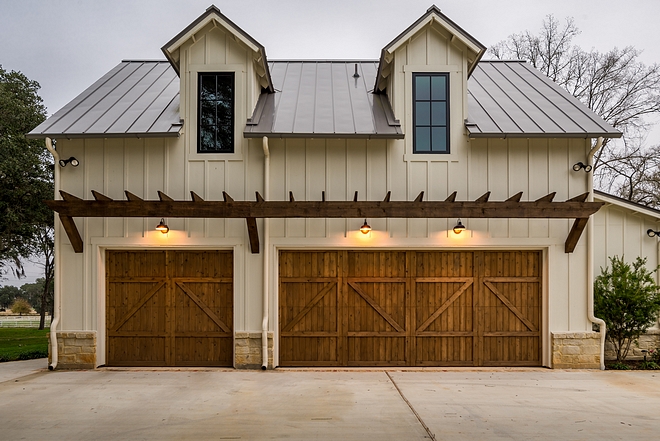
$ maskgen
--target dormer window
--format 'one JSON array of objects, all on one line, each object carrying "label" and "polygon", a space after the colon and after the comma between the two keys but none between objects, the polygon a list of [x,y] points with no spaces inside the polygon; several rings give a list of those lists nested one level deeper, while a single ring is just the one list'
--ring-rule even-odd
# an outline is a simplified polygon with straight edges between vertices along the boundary
[{"label": "dormer window", "polygon": [[413,152],[418,154],[433,153],[450,154],[449,133],[449,73],[413,73]]},{"label": "dormer window", "polygon": [[198,84],[198,142],[197,153],[234,153],[234,72],[208,73],[199,73]]}]

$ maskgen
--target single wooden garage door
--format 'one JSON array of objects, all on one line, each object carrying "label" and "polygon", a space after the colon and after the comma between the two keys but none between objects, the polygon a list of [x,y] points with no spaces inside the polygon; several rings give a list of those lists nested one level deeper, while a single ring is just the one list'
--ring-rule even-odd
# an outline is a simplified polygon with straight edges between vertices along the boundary
[{"label": "single wooden garage door", "polygon": [[106,251],[106,286],[107,366],[231,366],[233,357],[233,260],[231,251]]},{"label": "single wooden garage door", "polygon": [[282,251],[280,255],[280,314],[279,319],[280,365],[287,366],[537,366],[541,364],[540,326],[541,300],[540,253],[536,251],[427,252],[423,251],[330,251],[321,252]]}]

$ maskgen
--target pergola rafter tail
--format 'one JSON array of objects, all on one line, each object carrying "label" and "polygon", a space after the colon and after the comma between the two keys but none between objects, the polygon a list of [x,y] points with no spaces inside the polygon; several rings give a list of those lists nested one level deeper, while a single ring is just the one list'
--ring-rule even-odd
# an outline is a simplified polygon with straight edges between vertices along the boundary
[{"label": "pergola rafter tail", "polygon": [[413,201],[391,201],[389,191],[383,201],[359,201],[357,191],[353,201],[326,201],[323,193],[321,201],[296,201],[291,191],[288,201],[267,201],[257,192],[255,201],[236,201],[223,191],[223,201],[206,201],[192,191],[190,200],[175,200],[159,190],[159,200],[146,200],[126,191],[127,200],[114,200],[92,189],[94,200],[84,200],[60,190],[62,200],[44,201],[48,206],[58,214],[76,252],[82,252],[82,241],[72,218],[77,217],[232,218],[245,218],[253,254],[260,252],[256,218],[513,218],[576,219],[565,245],[567,254],[573,251],[590,215],[594,214],[604,204],[600,202],[586,202],[588,192],[562,202],[552,202],[555,194],[551,193],[534,201],[521,202],[522,192],[516,194],[504,201],[489,201],[490,191],[473,201],[456,201],[456,191],[443,201],[423,201],[423,192]]}]

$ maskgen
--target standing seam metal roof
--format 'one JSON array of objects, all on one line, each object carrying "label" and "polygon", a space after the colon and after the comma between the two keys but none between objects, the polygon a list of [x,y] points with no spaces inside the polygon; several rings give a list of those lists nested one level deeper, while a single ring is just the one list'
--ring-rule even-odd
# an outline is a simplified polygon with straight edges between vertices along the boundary
[{"label": "standing seam metal roof", "polygon": [[179,79],[168,61],[123,61],[81,94],[29,133],[27,137],[38,138],[63,136],[69,138],[148,136],[157,137],[178,136],[181,125],[179,114]]},{"label": "standing seam metal roof", "polygon": [[468,119],[466,126],[471,137],[600,137],[621,137],[620,133],[578,100],[530,65],[523,61],[481,61],[468,81]]},{"label": "standing seam metal roof", "polygon": [[[269,63],[275,93],[262,93],[251,118],[247,121],[244,133],[245,137],[389,138],[404,138],[403,132],[393,113],[386,95],[373,93],[369,88],[376,76],[377,61],[345,61],[275,61]],[[621,133],[613,128],[580,102],[527,63],[520,61],[481,61],[468,81],[468,118],[466,125],[469,136],[474,138],[539,137],[620,137]],[[74,138],[113,137],[157,137],[178,136],[182,124],[179,115],[179,81],[175,71],[167,61],[123,61],[80,95],[28,134],[29,138],[58,137]],[[359,78],[353,77],[356,64]]]}]

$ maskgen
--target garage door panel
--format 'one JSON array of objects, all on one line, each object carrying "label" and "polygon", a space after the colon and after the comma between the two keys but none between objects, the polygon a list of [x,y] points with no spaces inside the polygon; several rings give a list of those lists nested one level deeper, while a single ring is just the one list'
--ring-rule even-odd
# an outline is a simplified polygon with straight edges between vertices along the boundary
[{"label": "garage door panel", "polygon": [[165,364],[166,360],[165,336],[159,337],[155,337],[151,334],[147,337],[116,337],[109,340],[108,349],[109,360],[112,360],[111,365],[120,366],[135,366],[136,362],[144,366],[161,366]]},{"label": "garage door panel", "polygon": [[232,278],[233,268],[232,253],[228,251],[147,251],[108,251],[106,255],[106,288],[107,364],[120,366],[231,366],[233,359],[233,287]]},{"label": "garage door panel", "polygon": [[[465,366],[498,365],[527,366],[540,364],[541,295],[540,252],[534,251],[368,251],[301,252],[281,251],[280,286],[280,361],[281,365],[400,366]],[[325,304],[326,298],[317,298],[320,281],[335,284],[333,302]]]},{"label": "garage door panel", "polygon": [[405,332],[406,321],[405,300],[405,283],[361,283],[353,282],[349,281],[348,297],[346,305],[348,317],[347,332],[360,331],[369,331],[390,332],[394,331]]},{"label": "garage door panel", "polygon": [[348,364],[352,366],[405,366],[407,358],[405,343],[406,335],[396,337],[368,336],[348,336]]},{"label": "garage door panel", "polygon": [[319,366],[328,365],[338,365],[339,361],[338,354],[338,337],[313,337],[315,336],[303,337],[298,336],[296,337],[281,337],[280,342],[280,356],[285,363],[282,365],[291,366],[297,366],[314,364]]},{"label": "garage door panel", "polygon": [[459,336],[440,336],[436,335],[430,336],[418,336],[416,343],[416,360],[418,365],[425,366],[432,366],[443,365],[447,366],[456,365],[471,365],[473,362],[473,339],[470,333],[465,335]]}]

